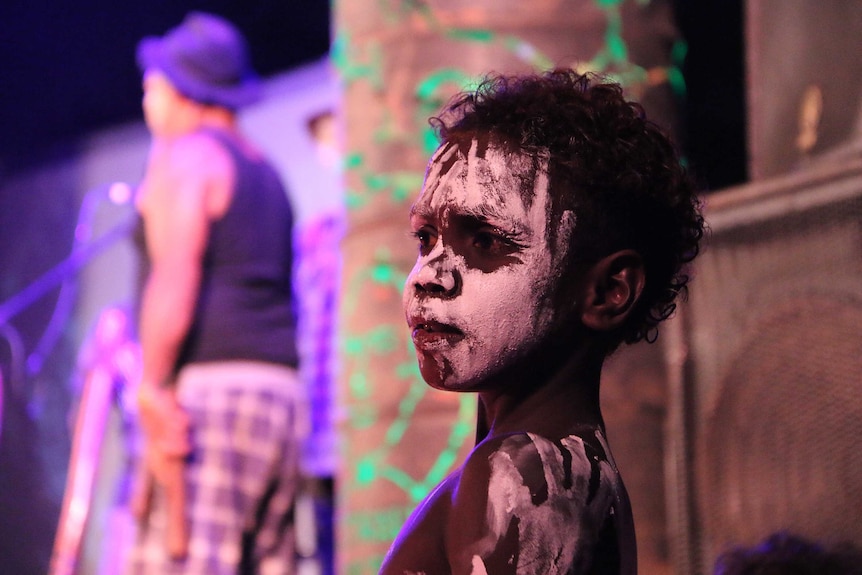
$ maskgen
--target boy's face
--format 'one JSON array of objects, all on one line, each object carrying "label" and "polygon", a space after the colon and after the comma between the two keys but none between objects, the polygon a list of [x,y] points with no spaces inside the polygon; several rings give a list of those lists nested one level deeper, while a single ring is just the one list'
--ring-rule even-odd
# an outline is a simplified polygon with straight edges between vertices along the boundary
[{"label": "boy's face", "polygon": [[[405,284],[403,303],[423,377],[434,388],[462,391],[479,391],[487,388],[482,383],[505,369],[539,344],[562,315],[552,304],[554,291],[560,286],[561,264],[575,219],[570,211],[564,214],[561,222],[549,223],[550,205],[546,159],[510,152],[480,139],[443,144],[431,160],[422,191],[411,212],[411,227],[419,242],[419,257]],[[559,226],[553,246],[548,244],[549,225]]]}]

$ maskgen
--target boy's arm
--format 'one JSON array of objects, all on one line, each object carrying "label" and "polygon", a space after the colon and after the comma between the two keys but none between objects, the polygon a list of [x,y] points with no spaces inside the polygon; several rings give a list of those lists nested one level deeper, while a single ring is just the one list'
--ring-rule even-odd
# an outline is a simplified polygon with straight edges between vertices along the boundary
[{"label": "boy's arm", "polygon": [[463,467],[459,482],[454,493],[445,531],[445,547],[453,575],[482,575],[486,573],[504,575],[516,573],[519,542],[516,516],[509,504],[517,492],[519,480],[507,472],[501,473],[496,462],[501,456],[507,458],[503,438],[493,438],[480,442],[469,456]]}]

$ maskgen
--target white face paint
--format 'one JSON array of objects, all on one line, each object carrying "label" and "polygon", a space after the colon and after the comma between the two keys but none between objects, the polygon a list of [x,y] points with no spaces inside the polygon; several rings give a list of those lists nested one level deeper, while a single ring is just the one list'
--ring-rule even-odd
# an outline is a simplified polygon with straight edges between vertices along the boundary
[{"label": "white face paint", "polygon": [[550,297],[560,275],[559,267],[575,218],[566,212],[553,251],[548,247],[549,205],[547,159],[508,151],[475,139],[468,142],[444,144],[431,160],[422,193],[411,211],[411,227],[419,239],[420,255],[406,282],[403,304],[424,379],[436,388],[464,391],[484,390],[483,382],[530,351],[546,335],[556,317]]}]

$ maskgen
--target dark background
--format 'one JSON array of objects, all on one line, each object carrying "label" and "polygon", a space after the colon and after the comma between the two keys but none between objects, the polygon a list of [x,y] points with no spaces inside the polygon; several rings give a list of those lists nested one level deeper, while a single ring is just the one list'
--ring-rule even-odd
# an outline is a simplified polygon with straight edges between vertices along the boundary
[{"label": "dark background", "polygon": [[[0,4],[0,178],[63,153],[76,137],[92,130],[140,118],[140,77],[134,62],[135,45],[142,36],[160,35],[178,23],[189,9],[201,9],[222,14],[237,24],[249,37],[253,61],[261,75],[268,76],[320,58],[327,53],[330,41],[330,0],[216,0],[192,2],[181,0],[149,0],[145,3],[122,0],[3,0]],[[746,180],[742,0],[676,0],[677,20],[689,47],[684,71],[688,89],[685,117],[687,154],[694,170],[711,190]]]},{"label": "dark background", "polygon": [[135,48],[141,37],[162,34],[179,23],[189,10],[198,9],[223,15],[236,24],[248,37],[254,65],[261,75],[267,76],[322,57],[329,49],[329,0],[218,0],[202,1],[172,0],[2,0],[0,6],[0,174],[14,172],[33,163],[61,154],[75,137],[95,129],[140,118],[140,75],[135,63]]}]

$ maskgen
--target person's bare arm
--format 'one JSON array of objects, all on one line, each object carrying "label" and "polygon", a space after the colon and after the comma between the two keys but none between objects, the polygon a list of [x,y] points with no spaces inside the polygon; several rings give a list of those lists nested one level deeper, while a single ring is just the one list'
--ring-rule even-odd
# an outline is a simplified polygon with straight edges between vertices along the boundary
[{"label": "person's bare arm", "polygon": [[518,535],[516,526],[513,534],[511,530],[512,515],[507,507],[512,485],[503,485],[492,471],[492,457],[500,448],[500,439],[491,439],[480,443],[469,456],[462,469],[461,477],[452,498],[451,508],[445,530],[445,548],[452,575],[482,575],[486,573],[501,575],[516,573]]},{"label": "person's bare arm", "polygon": [[208,238],[210,221],[223,213],[228,192],[232,187],[232,168],[224,152],[213,142],[204,137],[194,135],[168,143],[155,142],[139,205],[144,218],[147,247],[152,267],[142,297],[140,331],[143,365],[138,394],[140,418],[145,438],[145,469],[133,503],[133,509],[140,518],[148,514],[153,480],[162,484],[167,501],[167,552],[177,560],[187,555],[189,532],[185,516],[186,492],[183,477],[183,457],[189,452],[188,417],[179,405],[174,389],[167,386],[182,344],[192,324],[201,284],[203,260]]},{"label": "person's bare arm", "polygon": [[143,290],[140,319],[140,334],[143,364],[139,393],[142,422],[149,441],[160,451],[176,455],[183,454],[188,450],[186,434],[187,420],[171,396],[166,398],[163,387],[170,378],[183,341],[191,326],[200,288],[203,258],[208,238],[209,225],[214,216],[213,198],[224,194],[230,183],[230,164],[225,152],[209,138],[199,135],[192,135],[171,142],[155,143],[139,206],[144,218],[147,249],[152,268]]}]

